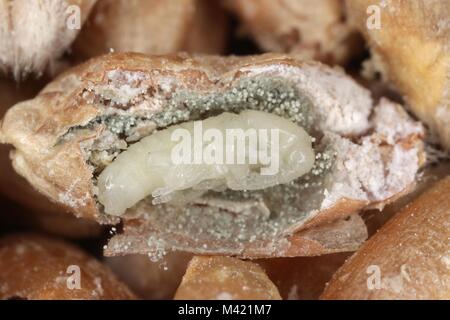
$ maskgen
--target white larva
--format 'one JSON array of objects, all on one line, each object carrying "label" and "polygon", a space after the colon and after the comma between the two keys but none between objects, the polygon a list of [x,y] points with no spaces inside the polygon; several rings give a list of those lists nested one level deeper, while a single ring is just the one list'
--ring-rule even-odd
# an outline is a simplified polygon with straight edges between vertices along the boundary
[{"label": "white larva", "polygon": [[[98,200],[104,205],[106,213],[113,215],[122,215],[126,210],[152,194],[157,203],[169,201],[176,191],[193,190],[203,192],[209,189],[222,190],[226,188],[234,190],[257,190],[289,182],[307,173],[312,169],[315,157],[310,137],[304,129],[290,121],[275,115],[264,112],[248,110],[239,114],[225,113],[199,121],[191,121],[156,132],[131,146],[117,157],[100,175],[98,181]],[[237,143],[236,137],[241,137],[244,133],[244,144]]]}]

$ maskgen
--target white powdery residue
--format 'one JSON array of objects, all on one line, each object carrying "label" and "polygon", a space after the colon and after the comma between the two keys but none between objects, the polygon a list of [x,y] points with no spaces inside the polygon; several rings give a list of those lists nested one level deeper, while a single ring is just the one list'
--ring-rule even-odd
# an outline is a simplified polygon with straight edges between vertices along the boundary
[{"label": "white powdery residue", "polygon": [[80,179],[77,179],[68,187],[66,192],[62,192],[58,194],[58,200],[59,202],[68,206],[72,208],[77,208],[85,206],[90,198],[90,194],[86,193],[83,197],[80,198],[75,196],[73,193],[77,185],[80,181]]},{"label": "white powdery residue", "polygon": [[259,67],[256,71],[249,68],[241,69],[253,75],[267,74],[269,76],[274,76],[281,75],[295,80],[299,90],[307,95],[311,100],[318,117],[318,124],[321,130],[325,130],[344,135],[355,134],[359,134],[367,130],[369,127],[368,119],[372,108],[373,102],[368,90],[360,86],[353,80],[342,72],[315,64],[313,65],[305,65],[300,68],[286,65],[274,65]]},{"label": "white powdery residue", "polygon": [[119,70],[115,69],[117,70],[112,70],[107,73],[107,76],[109,80],[111,80],[113,84],[116,83],[125,82],[130,83],[136,83],[143,80],[147,79],[147,75],[145,73],[138,71],[129,71]]},{"label": "white powdery residue", "polygon": [[[359,188],[353,189],[347,184],[337,182],[332,185],[331,189],[324,189],[324,198],[321,204],[320,211],[328,209],[332,207],[340,200],[346,198],[365,200],[366,196],[360,192],[357,196],[355,192],[358,192]],[[349,195],[353,194],[353,196]]]},{"label": "white powdery residue", "polygon": [[111,70],[107,74],[107,76],[110,81],[110,84],[104,85],[98,85],[93,88],[94,92],[104,98],[112,101],[118,104],[125,105],[143,93],[148,89],[148,85],[141,84],[147,77],[144,73],[135,71]]},{"label": "white powdery residue", "polygon": [[150,99],[144,99],[134,104],[128,109],[126,110],[125,115],[132,114],[136,116],[140,116],[144,118],[150,118],[156,113],[161,111],[165,105],[164,98],[157,93]]},{"label": "white powdery residue", "polygon": [[302,69],[299,84],[300,90],[305,92],[311,99],[321,119],[319,124],[320,129],[329,131],[344,135],[356,134],[360,134],[368,129],[369,125],[368,120],[373,104],[369,91],[360,86],[350,78],[340,71],[322,68],[317,68],[317,66],[307,66]]},{"label": "white powdery residue", "polygon": [[418,149],[414,148],[407,150],[398,144],[394,146],[390,152],[387,160],[383,160],[382,151],[378,145],[371,142],[370,137],[364,139],[362,145],[356,147],[354,152],[347,153],[348,157],[345,161],[345,166],[349,176],[354,182],[359,181],[361,187],[365,192],[369,200],[374,201],[383,201],[402,191],[414,181],[417,172],[419,168]]},{"label": "white powdery residue", "polygon": [[[123,146],[121,145],[125,142],[122,140],[118,140],[116,135],[110,131],[109,130],[105,130],[101,135],[95,142],[89,141],[91,145],[87,147],[98,150],[107,150],[114,147],[119,148]],[[83,145],[84,149],[89,149]]]},{"label": "white powdery residue", "polygon": [[117,104],[124,105],[128,103],[141,94],[145,92],[146,88],[132,88],[129,84],[125,84],[118,88],[108,85],[104,85],[98,86],[94,89],[95,93],[106,99],[109,99]]},{"label": "white powdery residue", "polygon": [[365,190],[369,198],[380,198],[384,192],[384,188],[386,184],[386,180],[383,161],[379,147],[370,140],[370,138],[363,139],[362,145],[354,146],[354,152],[345,160],[345,164],[350,175],[359,181],[363,190]]},{"label": "white powdery residue", "polygon": [[383,201],[402,191],[408,186],[413,183],[416,174],[419,168],[419,151],[417,148],[405,149],[402,145],[394,143],[386,155],[386,150],[379,146],[374,138],[378,133],[373,136],[368,136],[363,138],[360,144],[356,144],[349,140],[335,135],[328,135],[327,139],[331,139],[331,143],[338,151],[334,169],[328,181],[327,190],[325,190],[325,196],[321,208],[325,209],[331,206],[341,198],[349,198],[359,200]]},{"label": "white powdery residue", "polygon": [[419,166],[418,150],[414,148],[406,150],[400,145],[396,145],[393,150],[391,160],[387,167],[387,171],[385,193],[378,196],[381,197],[389,197],[401,191],[406,187],[414,182]]},{"label": "white powdery residue", "polygon": [[420,135],[424,135],[424,129],[420,122],[413,121],[402,108],[402,107],[386,99],[382,99],[380,103],[376,108],[373,120],[375,131],[383,136],[388,144],[394,145],[396,141],[407,137],[414,134]]},{"label": "white powdery residue", "polygon": [[87,192],[82,198],[78,198],[74,197],[69,191],[67,192],[58,194],[58,201],[72,208],[77,208],[84,207],[87,203],[90,197],[90,196]]},{"label": "white powdery residue", "polygon": [[173,89],[176,85],[176,83],[174,79],[169,77],[161,77],[160,79],[159,77],[158,84],[159,86],[163,92],[168,93],[172,92]]},{"label": "white powdery residue", "polygon": [[[364,201],[368,199],[367,194],[363,191],[362,186],[361,175],[364,175],[364,170],[370,170],[369,167],[373,164],[365,162],[368,160],[362,159],[367,156],[362,150],[360,146],[355,144],[349,140],[334,134],[328,134],[325,138],[327,142],[333,145],[338,152],[333,171],[326,181],[326,188],[324,191],[324,198],[321,205],[321,210],[327,209],[335,204],[339,199],[346,198]],[[369,156],[369,161],[371,160]]]},{"label": "white powdery residue", "polygon": [[149,248],[148,252],[148,256],[152,262],[157,262],[159,261],[167,254],[166,249],[166,244],[164,240],[159,239],[154,236],[150,236],[148,239],[147,243]]}]

